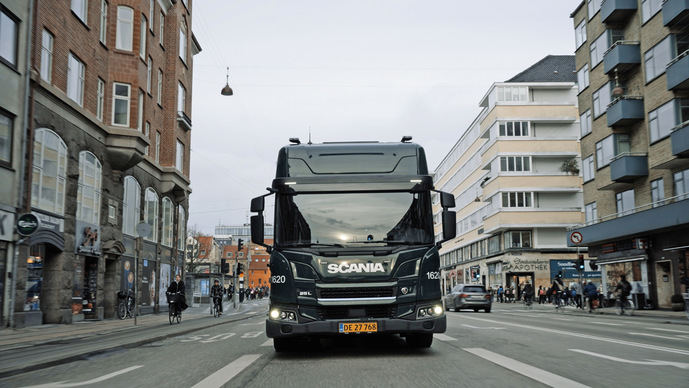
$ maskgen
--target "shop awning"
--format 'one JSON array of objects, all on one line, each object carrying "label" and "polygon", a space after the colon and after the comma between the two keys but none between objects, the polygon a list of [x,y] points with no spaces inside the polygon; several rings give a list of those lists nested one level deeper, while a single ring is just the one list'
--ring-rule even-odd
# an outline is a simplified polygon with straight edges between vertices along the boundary
[{"label": "shop awning", "polygon": [[599,259],[595,262],[599,265],[604,265],[620,263],[638,261],[647,260],[647,255],[642,255],[644,256],[626,257],[619,258]]},{"label": "shop awning", "polygon": [[65,243],[63,234],[52,230],[48,229],[39,228],[36,232],[29,237],[28,243],[29,245],[42,244],[42,243],[49,244],[61,251],[64,251],[64,247]]}]

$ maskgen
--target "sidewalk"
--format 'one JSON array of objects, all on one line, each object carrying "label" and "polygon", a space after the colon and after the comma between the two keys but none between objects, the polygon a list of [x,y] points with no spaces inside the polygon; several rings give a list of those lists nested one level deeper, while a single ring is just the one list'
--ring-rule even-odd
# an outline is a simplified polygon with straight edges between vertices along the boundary
[{"label": "sidewalk", "polygon": [[[659,319],[670,320],[674,323],[680,323],[689,324],[689,319],[684,311],[658,310],[633,310],[632,316]],[[599,308],[595,309],[591,314],[589,314],[587,308],[581,309],[571,306],[562,307],[565,314],[573,314],[592,315],[598,314],[603,315],[617,315],[617,309],[613,307]],[[541,304],[535,303],[531,306],[534,311],[545,312],[555,312],[554,304]],[[497,308],[514,308],[516,309],[523,308],[522,302],[514,303],[502,303],[494,302],[493,306]],[[627,311],[624,316],[629,316]]]}]

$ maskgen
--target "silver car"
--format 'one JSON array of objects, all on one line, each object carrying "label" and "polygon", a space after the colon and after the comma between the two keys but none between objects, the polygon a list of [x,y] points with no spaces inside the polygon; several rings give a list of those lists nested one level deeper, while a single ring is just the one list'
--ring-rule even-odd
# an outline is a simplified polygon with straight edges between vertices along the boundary
[{"label": "silver car", "polygon": [[458,312],[461,309],[473,309],[476,313],[481,309],[488,313],[491,311],[492,299],[490,292],[487,292],[483,285],[459,284],[452,289],[451,293],[447,294],[444,299],[445,307],[446,311],[453,309]]}]

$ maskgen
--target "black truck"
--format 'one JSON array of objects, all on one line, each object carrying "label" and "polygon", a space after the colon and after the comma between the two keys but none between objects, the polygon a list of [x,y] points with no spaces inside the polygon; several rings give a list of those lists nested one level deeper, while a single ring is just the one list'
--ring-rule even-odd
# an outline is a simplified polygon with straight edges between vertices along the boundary
[{"label": "black truck", "polygon": [[[423,348],[431,347],[434,334],[446,331],[446,319],[441,299],[439,249],[440,243],[455,237],[454,198],[451,194],[435,191],[427,166],[424,149],[405,136],[400,143],[361,142],[302,144],[296,139],[279,151],[275,178],[267,193],[251,201],[251,225],[252,241],[267,248],[270,253],[271,286],[269,315],[266,322],[267,336],[274,339],[274,347],[277,352],[290,349],[299,337],[350,335],[358,333],[393,333],[403,336],[409,346]],[[264,217],[265,197],[275,195],[274,240],[271,246],[264,243]],[[432,206],[434,194],[442,207],[443,236],[435,242]]]}]

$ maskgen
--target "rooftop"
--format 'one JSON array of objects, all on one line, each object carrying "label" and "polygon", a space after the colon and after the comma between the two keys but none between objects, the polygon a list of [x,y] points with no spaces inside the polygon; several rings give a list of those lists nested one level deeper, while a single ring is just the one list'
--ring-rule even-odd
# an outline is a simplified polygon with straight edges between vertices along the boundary
[{"label": "rooftop", "polygon": [[525,70],[505,82],[576,82],[577,80],[574,55],[548,55]]}]

